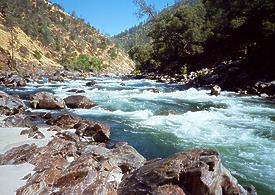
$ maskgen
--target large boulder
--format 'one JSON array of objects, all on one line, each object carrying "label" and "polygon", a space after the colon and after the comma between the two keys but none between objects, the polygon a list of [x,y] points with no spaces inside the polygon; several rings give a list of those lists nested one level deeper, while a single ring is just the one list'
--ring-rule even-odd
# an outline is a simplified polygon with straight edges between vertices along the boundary
[{"label": "large boulder", "polygon": [[[218,152],[211,150],[198,148],[175,154],[165,159],[149,162],[137,170],[127,175],[119,186],[118,194],[128,195],[129,194],[159,194],[155,192],[163,191],[167,194],[215,194],[219,195],[224,194],[249,194],[246,190],[237,183],[237,181],[222,164]],[[177,193],[169,193],[171,192],[179,192]]]},{"label": "large boulder", "polygon": [[23,112],[24,111],[26,107],[23,101],[20,99],[16,97],[11,96],[4,92],[0,91],[0,113],[3,114],[8,115],[12,115]]},{"label": "large boulder", "polygon": [[56,98],[52,93],[44,92],[38,92],[32,97],[31,106],[36,109],[61,109],[65,108],[65,104],[63,100]]},{"label": "large boulder", "polygon": [[70,96],[64,99],[65,102],[67,107],[70,108],[74,109],[76,108],[89,109],[97,105],[97,104],[86,97],[85,96],[77,95],[74,95]]},{"label": "large boulder", "polygon": [[38,153],[34,153],[29,163],[35,165],[34,173],[28,177],[26,184],[17,190],[17,194],[97,194],[101,194],[106,195],[117,194],[117,190],[118,186],[121,181],[124,174],[121,167],[128,167],[129,173],[143,165],[146,160],[134,149],[125,143],[116,145],[115,147],[111,149],[98,145],[89,145],[80,152],[76,152],[76,143],[60,138],[54,138],[47,146],[40,148]]}]

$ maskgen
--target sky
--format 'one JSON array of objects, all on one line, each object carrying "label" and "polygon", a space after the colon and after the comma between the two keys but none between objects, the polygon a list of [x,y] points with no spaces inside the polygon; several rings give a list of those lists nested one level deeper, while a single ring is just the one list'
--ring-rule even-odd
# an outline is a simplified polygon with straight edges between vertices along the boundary
[{"label": "sky", "polygon": [[[75,11],[78,17],[84,18],[86,22],[88,22],[102,33],[112,36],[117,34],[129,28],[142,22],[145,18],[139,20],[135,14],[137,10],[132,0],[50,0],[54,3],[57,3],[63,7],[66,11],[70,13],[73,11]],[[173,4],[174,0],[147,0],[147,2],[154,5],[158,11],[164,8],[168,5]]]}]

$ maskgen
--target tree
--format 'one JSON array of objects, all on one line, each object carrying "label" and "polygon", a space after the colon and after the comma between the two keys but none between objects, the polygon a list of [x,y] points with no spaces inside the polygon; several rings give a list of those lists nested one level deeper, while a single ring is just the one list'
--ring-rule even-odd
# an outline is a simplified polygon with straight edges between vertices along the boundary
[{"label": "tree", "polygon": [[136,15],[140,18],[141,18],[147,15],[149,18],[153,18],[156,14],[156,11],[154,5],[150,4],[147,4],[145,0],[133,0],[133,3],[137,6],[138,10],[136,13]]}]

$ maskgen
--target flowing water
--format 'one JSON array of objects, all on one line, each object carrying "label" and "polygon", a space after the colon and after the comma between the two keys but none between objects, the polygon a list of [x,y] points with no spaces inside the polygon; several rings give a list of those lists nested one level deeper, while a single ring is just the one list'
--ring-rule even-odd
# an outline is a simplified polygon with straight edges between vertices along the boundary
[{"label": "flowing water", "polygon": [[[98,83],[92,87],[84,86],[87,81],[79,80],[69,80],[64,83],[50,84],[32,84],[22,89],[18,89],[10,92],[15,93],[32,93],[45,90],[52,91],[61,98],[74,94],[66,92],[70,89],[78,88],[86,91],[84,95],[96,102],[98,106],[88,110],[76,109],[67,111],[85,118],[106,122],[112,127],[112,142],[127,141],[148,159],[159,157],[166,157],[176,152],[195,147],[204,147],[216,149],[220,152],[223,163],[242,184],[253,184],[257,189],[259,194],[275,194],[275,106],[274,102],[252,96],[243,96],[230,92],[223,92],[219,97],[209,96],[209,90],[190,88],[175,84],[162,84],[147,80],[123,80],[119,78],[99,77],[93,78]],[[161,93],[153,93],[145,90],[152,87],[158,89]]]}]

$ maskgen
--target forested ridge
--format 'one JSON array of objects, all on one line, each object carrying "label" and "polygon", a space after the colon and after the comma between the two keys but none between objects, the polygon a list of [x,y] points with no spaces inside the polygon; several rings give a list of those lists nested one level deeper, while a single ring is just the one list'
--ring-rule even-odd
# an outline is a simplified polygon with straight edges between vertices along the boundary
[{"label": "forested ridge", "polygon": [[[156,74],[184,74],[207,67],[212,68],[222,63],[229,64],[234,63],[238,63],[241,70],[249,74],[250,78],[260,79],[263,78],[269,80],[274,79],[275,70],[274,66],[275,46],[275,2],[271,0],[235,0],[231,1],[217,0],[179,1],[173,6],[166,8],[143,25],[148,27],[146,31],[141,31],[142,26],[132,32],[133,29],[116,36],[117,41],[127,40],[125,48],[131,47],[128,51],[132,59],[136,61],[137,65],[137,70],[144,73],[153,72]],[[130,40],[133,33],[135,36],[135,41]],[[143,44],[145,34],[147,43]],[[136,39],[140,36],[140,41]],[[133,41],[138,44],[133,45]]]}]

